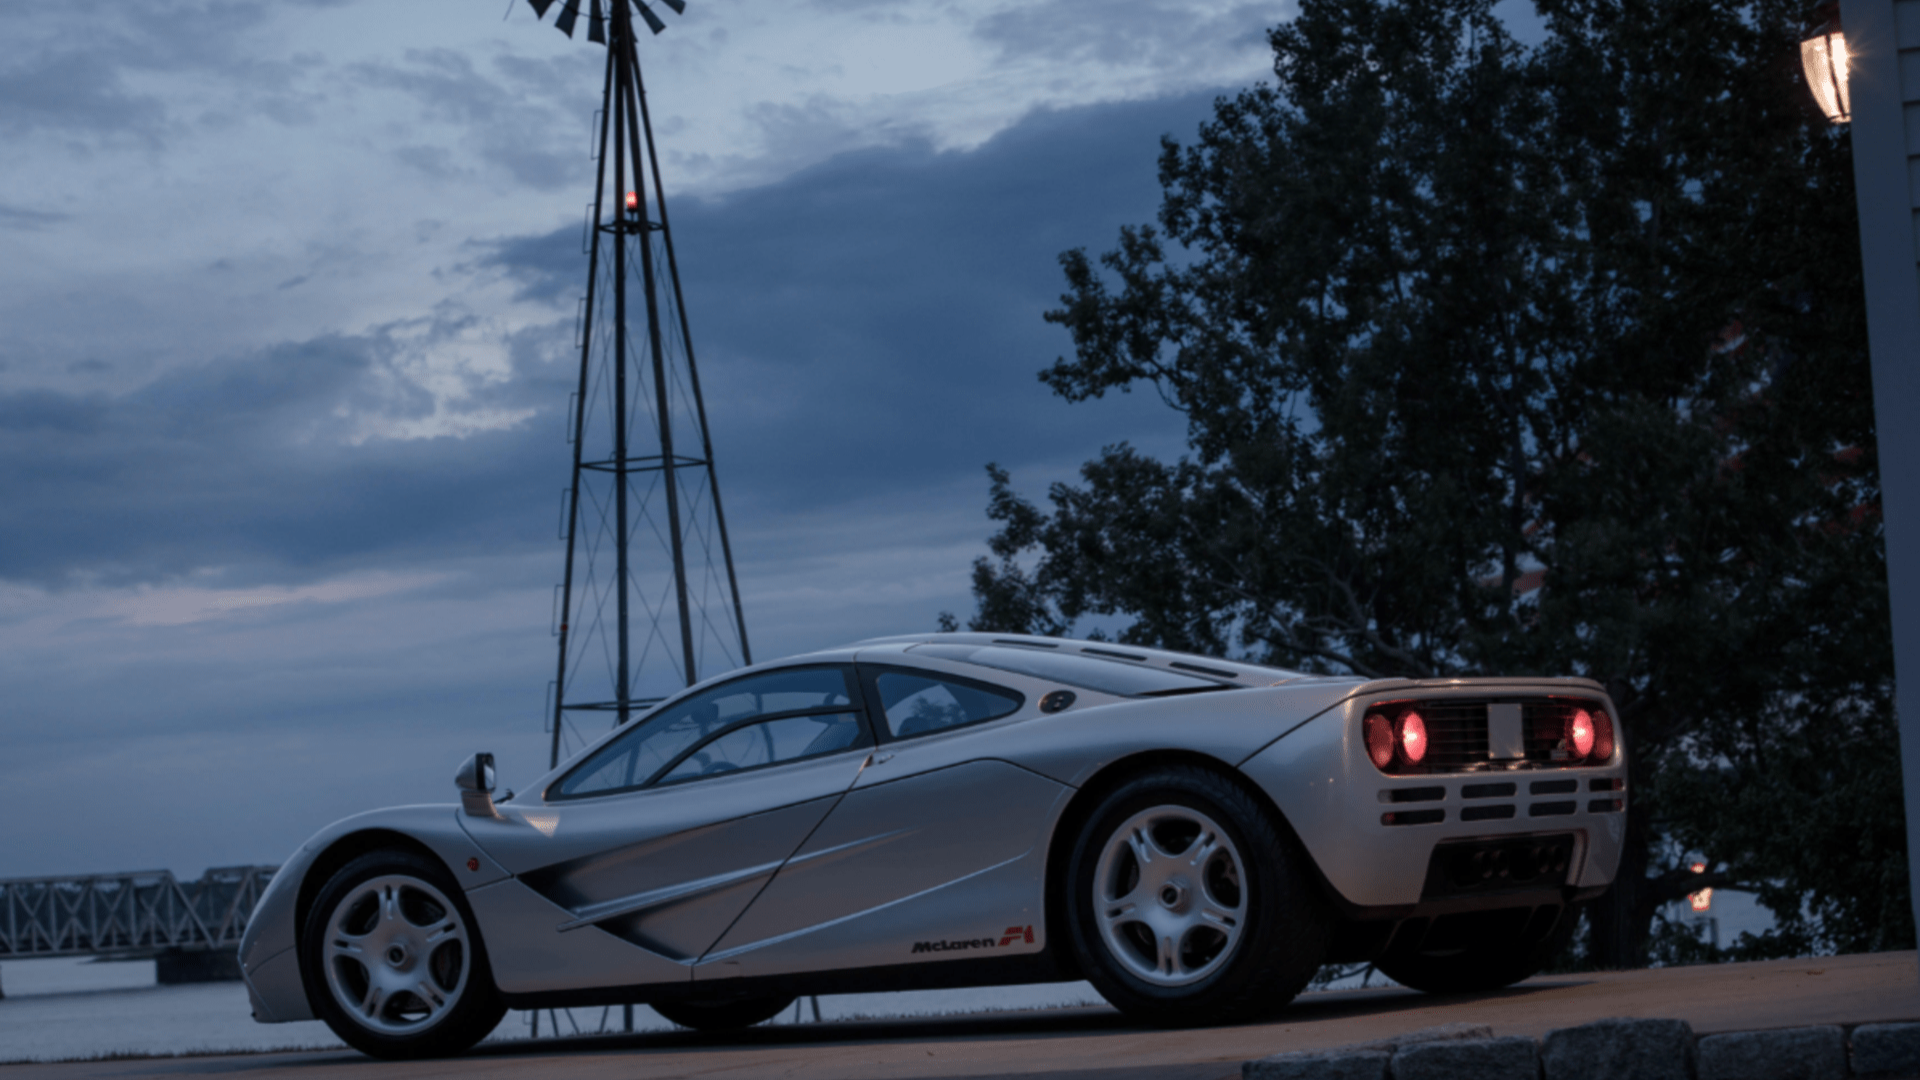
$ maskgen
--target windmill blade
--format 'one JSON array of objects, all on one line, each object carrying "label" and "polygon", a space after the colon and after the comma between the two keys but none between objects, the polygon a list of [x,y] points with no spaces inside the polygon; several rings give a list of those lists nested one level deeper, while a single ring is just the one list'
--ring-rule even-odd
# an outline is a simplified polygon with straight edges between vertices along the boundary
[{"label": "windmill blade", "polygon": [[555,0],[528,0],[529,5],[535,10],[536,15],[536,19],[543,17],[554,1]]},{"label": "windmill blade", "polygon": [[571,39],[576,20],[579,14],[579,0],[566,0],[554,24],[556,28]]},{"label": "windmill blade", "polygon": [[685,11],[685,5],[684,0],[661,0],[677,14],[684,15]]},{"label": "windmill blade", "polygon": [[590,9],[590,19],[587,37],[589,41],[605,45],[606,39],[603,14],[601,0],[591,0]]},{"label": "windmill blade", "polygon": [[655,35],[659,34],[666,29],[666,25],[647,5],[643,0],[631,0],[635,8]]}]

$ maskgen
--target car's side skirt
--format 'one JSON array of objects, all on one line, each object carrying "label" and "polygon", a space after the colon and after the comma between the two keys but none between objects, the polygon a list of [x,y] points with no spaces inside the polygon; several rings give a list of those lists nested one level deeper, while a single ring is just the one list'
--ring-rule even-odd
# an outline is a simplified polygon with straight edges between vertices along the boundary
[{"label": "car's side skirt", "polygon": [[1044,953],[984,959],[969,959],[798,974],[739,978],[700,987],[682,983],[502,994],[508,1007],[518,1009],[576,1007],[686,1000],[698,994],[719,1001],[761,996],[792,996],[963,988],[979,986],[1032,984],[1075,981],[1081,976],[1063,967],[1049,951]]}]

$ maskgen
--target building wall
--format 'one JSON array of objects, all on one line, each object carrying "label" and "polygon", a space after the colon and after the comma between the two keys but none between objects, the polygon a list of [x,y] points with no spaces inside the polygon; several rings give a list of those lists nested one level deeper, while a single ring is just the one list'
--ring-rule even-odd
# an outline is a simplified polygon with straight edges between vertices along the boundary
[{"label": "building wall", "polygon": [[1920,920],[1920,829],[1920,421],[1920,282],[1920,0],[1842,0],[1842,26],[1850,59],[1851,130],[1872,365],[1896,682],[1896,705],[1900,720],[1910,878],[1914,883],[1916,923]]}]

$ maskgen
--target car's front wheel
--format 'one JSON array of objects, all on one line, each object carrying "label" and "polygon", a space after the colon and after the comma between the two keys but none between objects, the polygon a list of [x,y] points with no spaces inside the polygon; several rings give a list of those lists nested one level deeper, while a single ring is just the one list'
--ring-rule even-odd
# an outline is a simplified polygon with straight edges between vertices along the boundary
[{"label": "car's front wheel", "polygon": [[701,1031],[716,1031],[735,1030],[764,1022],[779,1014],[796,1000],[790,996],[761,996],[720,1001],[666,1001],[653,1003],[652,1008],[664,1018],[679,1026]]},{"label": "car's front wheel", "polygon": [[1172,766],[1133,778],[1108,795],[1090,814],[1075,843],[1066,881],[1070,938],[1082,972],[1111,1003],[1134,1019],[1166,1027],[1238,1022],[1281,1008],[1304,987],[1324,956],[1328,924],[1295,840],[1253,796],[1224,776],[1197,766]]},{"label": "car's front wheel", "polygon": [[359,856],[338,870],[319,891],[303,934],[302,971],[321,1017],[346,1043],[372,1056],[391,1059],[429,1057],[459,1053],[488,1035],[504,1014],[474,920],[450,875],[436,862],[414,852],[389,848]]}]

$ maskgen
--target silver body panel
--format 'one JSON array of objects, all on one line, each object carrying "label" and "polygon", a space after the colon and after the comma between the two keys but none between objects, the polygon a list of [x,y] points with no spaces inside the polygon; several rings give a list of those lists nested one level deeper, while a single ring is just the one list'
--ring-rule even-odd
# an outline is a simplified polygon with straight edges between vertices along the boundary
[{"label": "silver body panel", "polygon": [[[237,953],[257,1017],[264,1022],[290,1022],[316,1018],[306,996],[293,951],[297,944],[296,906],[301,885],[316,860],[335,845],[373,831],[398,833],[422,845],[441,858],[460,885],[472,888],[509,878],[509,871],[476,846],[461,826],[459,807],[448,805],[414,805],[367,812],[335,822],[310,838],[283,863],[255,906]],[[468,870],[469,859],[478,866]]]},{"label": "silver body panel", "polygon": [[557,929],[573,915],[518,880],[505,880],[468,892],[468,901],[483,932],[496,985],[507,993],[530,993],[544,990],[687,982],[690,978],[688,966],[680,961],[654,953],[594,926],[563,934]]},{"label": "silver body panel", "polygon": [[[912,960],[914,940],[899,939],[898,928],[919,927],[918,940],[970,940],[1007,937],[1009,927],[1034,927],[1034,940],[995,946],[995,956],[1042,951],[1046,844],[1049,827],[1070,792],[1064,785],[1002,761],[982,760],[925,768],[920,765],[952,756],[931,738],[924,747],[906,744],[896,758],[871,765],[859,783],[696,971],[696,979],[789,974],[810,971],[883,966]],[[906,775],[886,775],[895,766]]]},{"label": "silver body panel", "polygon": [[[1075,839],[1060,824],[1076,793],[1115,764],[1180,754],[1240,772],[1281,811],[1338,897],[1355,908],[1394,909],[1420,904],[1433,845],[1445,840],[1572,832],[1578,839],[1565,886],[1604,886],[1618,864],[1625,814],[1587,812],[1589,779],[1625,778],[1624,752],[1602,767],[1499,772],[1520,782],[1513,819],[1460,822],[1463,785],[1488,779],[1489,773],[1385,776],[1368,760],[1360,723],[1369,703],[1386,699],[1575,696],[1611,707],[1597,685],[1581,680],[1368,680],[1301,676],[1258,666],[1128,648],[1134,666],[1206,671],[1240,689],[1165,697],[1127,697],[914,651],[922,644],[982,645],[1006,638],[948,633],[887,639],[727,673],[688,692],[791,665],[856,664],[867,675],[884,666],[955,676],[1017,692],[1021,707],[1001,718],[815,757],[665,786],[576,798],[546,797],[573,766],[620,734],[611,733],[488,814],[463,813],[457,806],[408,807],[362,815],[329,826],[295,853],[263,895],[241,950],[259,1020],[311,1019],[298,971],[296,901],[303,880],[331,848],[375,828],[405,835],[437,854],[466,893],[500,988],[511,995],[630,988],[636,1000],[737,980],[1044,954],[1064,930],[1046,924],[1049,855]],[[1444,786],[1445,821],[1411,826],[1382,824],[1394,788]],[[1530,817],[1526,780],[1545,776],[1578,778],[1581,812],[1545,819]],[[1489,738],[1513,751],[1517,708],[1491,707]],[[1043,714],[1040,700],[1061,688],[1074,691],[1070,707]],[[1038,648],[1045,639],[1011,639]]]}]

